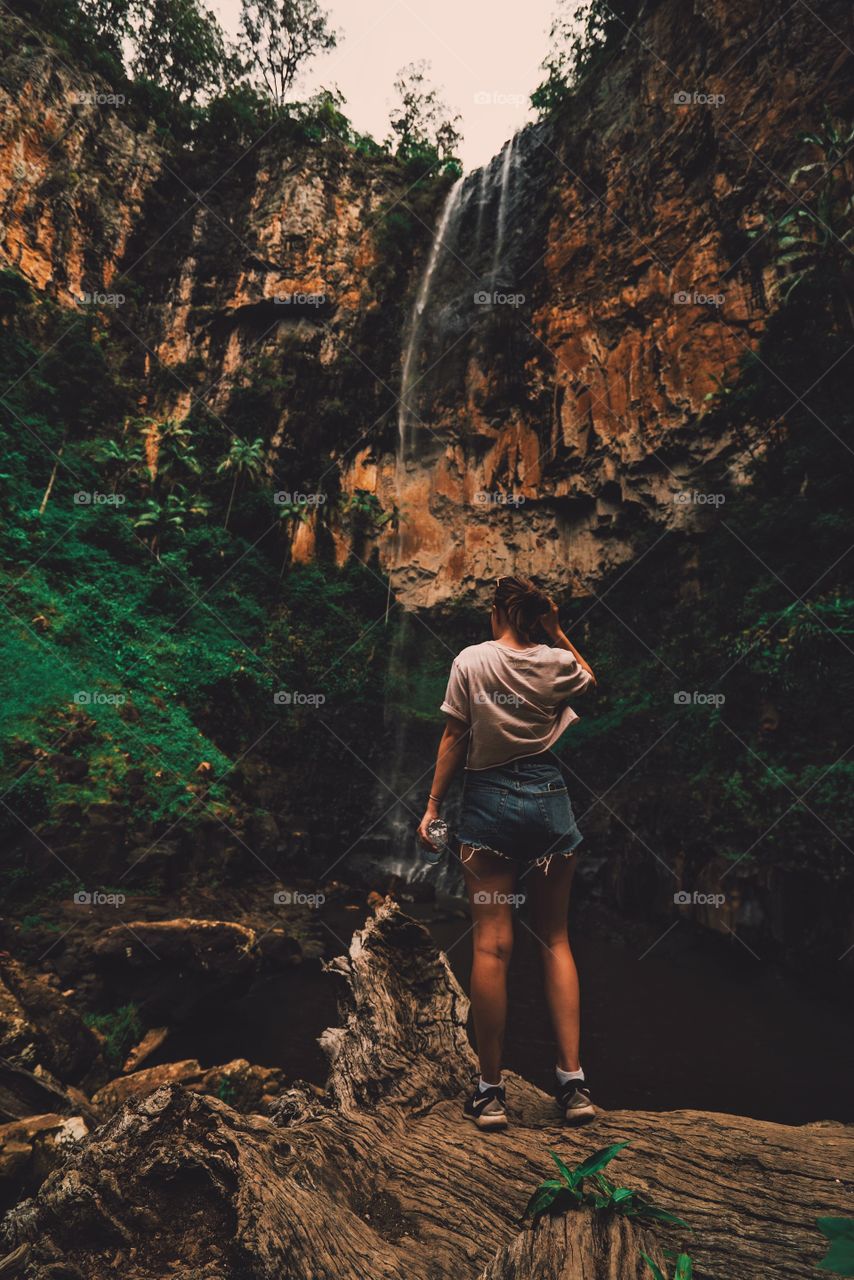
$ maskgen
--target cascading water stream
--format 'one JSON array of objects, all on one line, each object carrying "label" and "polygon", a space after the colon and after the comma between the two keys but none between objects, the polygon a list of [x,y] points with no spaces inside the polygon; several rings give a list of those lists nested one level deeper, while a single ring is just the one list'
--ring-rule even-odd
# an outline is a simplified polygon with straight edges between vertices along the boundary
[{"label": "cascading water stream", "polygon": [[502,159],[498,208],[496,227],[495,244],[492,263],[491,278],[492,289],[494,289],[501,265],[502,255],[506,233],[507,213],[508,200],[513,172],[513,166],[515,135],[505,145]]},{"label": "cascading water stream", "polygon": [[410,322],[408,339],[402,364],[401,389],[398,411],[398,460],[404,463],[407,449],[407,428],[412,414],[409,399],[415,383],[413,373],[418,354],[422,318],[428,302],[432,282],[444,248],[452,248],[455,217],[461,206],[461,199],[466,179],[461,176],[454,184],[448,194],[431,247],[427,266],[418,291]]}]

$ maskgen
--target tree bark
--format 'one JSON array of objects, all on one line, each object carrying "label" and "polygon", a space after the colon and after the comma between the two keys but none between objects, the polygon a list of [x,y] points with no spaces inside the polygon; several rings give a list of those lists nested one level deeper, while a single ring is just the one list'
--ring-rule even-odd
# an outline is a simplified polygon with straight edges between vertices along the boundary
[{"label": "tree bark", "polygon": [[[28,1280],[121,1274],[124,1280],[389,1280],[637,1280],[645,1274],[638,1253],[687,1246],[700,1276],[714,1280],[805,1280],[824,1253],[815,1223],[817,1215],[851,1216],[854,1206],[843,1176],[854,1166],[852,1134],[845,1126],[827,1123],[794,1128],[719,1114],[606,1112],[582,1131],[560,1127],[552,1100],[522,1078],[507,1075],[511,1127],[504,1133],[482,1133],[461,1117],[461,1101],[476,1065],[464,1031],[469,1003],[426,931],[386,901],[329,969],[342,977],[341,1025],[321,1037],[331,1065],[325,1095],[299,1084],[284,1093],[268,1116],[239,1114],[220,1101],[172,1085],[126,1104],[4,1221],[5,1250],[24,1250],[6,1273]],[[693,1235],[671,1228],[641,1233],[620,1220],[586,1211],[524,1229],[519,1217],[534,1187],[554,1172],[547,1150],[553,1148],[571,1165],[620,1138],[632,1141],[612,1167],[621,1184],[644,1191],[693,1225]]]}]

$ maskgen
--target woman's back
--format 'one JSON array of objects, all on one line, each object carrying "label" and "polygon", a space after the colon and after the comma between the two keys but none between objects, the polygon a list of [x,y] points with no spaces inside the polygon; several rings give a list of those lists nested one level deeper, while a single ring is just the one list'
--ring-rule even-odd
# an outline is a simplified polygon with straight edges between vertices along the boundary
[{"label": "woman's back", "polygon": [[454,660],[441,710],[465,722],[471,729],[466,767],[472,770],[485,769],[549,749],[578,717],[565,700],[585,691],[593,680],[571,651],[541,643],[520,649],[494,639],[464,648]]}]

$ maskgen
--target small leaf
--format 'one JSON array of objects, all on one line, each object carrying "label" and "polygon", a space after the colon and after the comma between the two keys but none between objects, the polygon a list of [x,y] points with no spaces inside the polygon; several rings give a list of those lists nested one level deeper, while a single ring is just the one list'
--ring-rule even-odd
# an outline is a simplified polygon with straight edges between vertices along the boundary
[{"label": "small leaf", "polygon": [[574,1187],[577,1180],[577,1175],[572,1171],[568,1167],[555,1151],[549,1150],[549,1154],[553,1160],[560,1174],[564,1184],[569,1187]]},{"label": "small leaf", "polygon": [[674,1280],[693,1280],[693,1268],[692,1261],[689,1255],[683,1253],[678,1256]]},{"label": "small leaf", "polygon": [[653,1274],[655,1280],[666,1280],[666,1278],[656,1263],[647,1255],[641,1251],[641,1256]]},{"label": "small leaf", "polygon": [[664,1222],[680,1226],[689,1230],[693,1230],[685,1221],[674,1214],[657,1206],[641,1202],[633,1215],[644,1219]]},{"label": "small leaf", "polygon": [[629,1145],[628,1141],[613,1144],[594,1153],[573,1170],[576,1180],[597,1172],[606,1166],[624,1148]]}]

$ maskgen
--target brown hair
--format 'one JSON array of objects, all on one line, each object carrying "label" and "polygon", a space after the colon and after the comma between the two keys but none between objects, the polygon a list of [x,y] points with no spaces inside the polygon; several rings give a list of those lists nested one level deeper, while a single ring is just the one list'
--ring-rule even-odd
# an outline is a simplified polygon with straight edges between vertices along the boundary
[{"label": "brown hair", "polygon": [[522,636],[527,639],[531,638],[539,618],[550,612],[551,604],[549,596],[527,578],[510,576],[498,578],[493,601],[494,606],[503,612],[514,629]]}]

